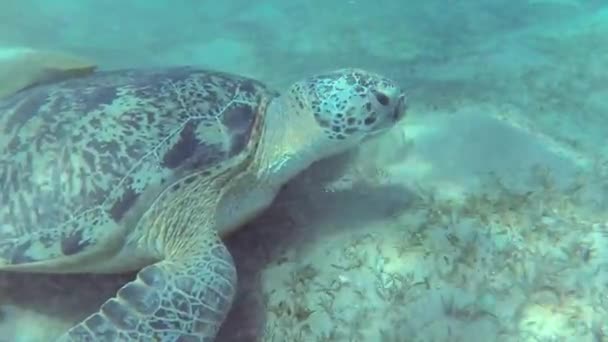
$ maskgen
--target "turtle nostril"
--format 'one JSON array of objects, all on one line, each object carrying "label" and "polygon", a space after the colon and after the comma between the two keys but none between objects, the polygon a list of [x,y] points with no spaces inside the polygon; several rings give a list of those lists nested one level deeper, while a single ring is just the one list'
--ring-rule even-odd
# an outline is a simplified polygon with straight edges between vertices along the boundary
[{"label": "turtle nostril", "polygon": [[389,97],[385,94],[381,92],[376,91],[375,94],[377,100],[381,105],[385,106],[389,104],[390,102],[390,101]]}]

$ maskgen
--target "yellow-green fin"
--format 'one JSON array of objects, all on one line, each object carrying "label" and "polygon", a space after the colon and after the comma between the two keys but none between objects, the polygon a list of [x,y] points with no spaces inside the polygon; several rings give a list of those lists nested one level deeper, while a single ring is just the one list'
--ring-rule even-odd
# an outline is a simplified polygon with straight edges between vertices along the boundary
[{"label": "yellow-green fin", "polygon": [[25,88],[39,84],[53,82],[63,80],[68,78],[84,76],[93,73],[97,67],[95,63],[83,57],[63,52],[48,50],[41,50],[26,48],[4,47],[0,47],[0,98],[7,96]]}]

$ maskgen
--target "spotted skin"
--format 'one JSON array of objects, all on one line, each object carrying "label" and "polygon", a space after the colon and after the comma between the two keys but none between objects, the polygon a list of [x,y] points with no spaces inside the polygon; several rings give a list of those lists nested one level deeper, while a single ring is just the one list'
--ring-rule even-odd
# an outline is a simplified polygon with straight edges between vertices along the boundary
[{"label": "spotted skin", "polygon": [[28,90],[0,102],[1,151],[0,157],[0,267],[60,258],[79,253],[111,237],[120,226],[130,209],[149,193],[160,192],[168,181],[175,180],[204,167],[216,164],[241,152],[249,138],[260,98],[271,94],[262,84],[251,80],[188,68],[158,70],[120,71],[97,73],[92,76]]},{"label": "spotted skin", "polygon": [[401,119],[406,110],[405,105],[405,97],[398,86],[392,80],[356,69],[347,70],[343,69],[320,75],[296,84],[289,90],[300,108],[314,113],[314,117],[330,139],[344,140],[353,135],[364,135],[376,131],[382,131],[382,128],[389,128],[397,121]]}]

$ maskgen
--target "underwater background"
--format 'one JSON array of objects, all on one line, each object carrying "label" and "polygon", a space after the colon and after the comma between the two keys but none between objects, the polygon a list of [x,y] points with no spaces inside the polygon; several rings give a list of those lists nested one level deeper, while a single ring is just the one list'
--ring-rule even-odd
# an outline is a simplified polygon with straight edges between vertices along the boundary
[{"label": "underwater background", "polygon": [[[65,51],[92,59],[103,69],[191,64],[251,76],[280,90],[304,76],[349,65],[373,70],[397,80],[408,93],[408,117],[390,133],[361,147],[352,166],[342,174],[332,174],[332,161],[318,164],[288,185],[271,209],[228,241],[236,261],[240,278],[238,298],[217,341],[608,341],[608,16],[608,3],[599,0],[383,1],[342,0],[238,1],[161,1],[3,0],[0,4],[0,49],[18,46]],[[92,312],[130,276],[49,276],[0,274],[0,341],[47,341]]]}]

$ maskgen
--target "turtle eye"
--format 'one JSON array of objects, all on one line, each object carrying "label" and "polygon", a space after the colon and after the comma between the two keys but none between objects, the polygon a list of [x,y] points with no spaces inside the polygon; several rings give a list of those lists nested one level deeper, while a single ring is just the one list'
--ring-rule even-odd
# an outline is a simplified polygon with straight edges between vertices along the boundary
[{"label": "turtle eye", "polygon": [[374,94],[377,100],[381,105],[386,106],[390,103],[390,100],[388,96],[387,95],[383,93],[378,91],[374,91]]}]

